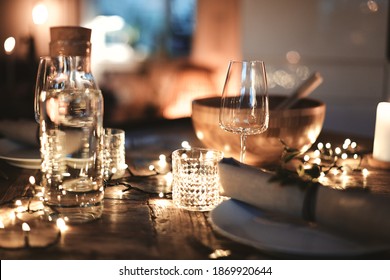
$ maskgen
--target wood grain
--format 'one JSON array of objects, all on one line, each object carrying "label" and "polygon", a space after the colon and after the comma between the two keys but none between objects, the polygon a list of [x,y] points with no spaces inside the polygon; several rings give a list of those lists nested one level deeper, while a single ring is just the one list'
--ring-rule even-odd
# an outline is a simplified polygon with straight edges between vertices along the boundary
[{"label": "wood grain", "polygon": [[[46,248],[24,248],[16,250],[10,250],[0,249],[0,259],[102,259],[106,260],[125,259],[157,259],[188,259],[209,259],[215,256],[216,250],[221,250],[226,253],[225,259],[291,259],[297,256],[274,255],[240,244],[222,236],[215,232],[210,224],[208,212],[192,212],[176,208],[173,204],[168,190],[161,199],[157,193],[144,192],[134,189],[122,192],[126,187],[121,185],[106,188],[104,204],[104,211],[101,219],[83,225],[69,225],[69,229],[62,234],[58,243]],[[39,171],[15,168],[0,160],[0,169],[7,174],[8,180],[0,179],[0,203],[10,200],[20,195],[28,182],[28,178],[32,175],[39,179]],[[163,150],[166,154],[174,146],[159,142],[159,135],[163,135],[160,139],[174,139],[176,145],[185,137],[191,141],[192,133],[191,126],[186,122],[184,132],[170,134],[168,138],[158,129],[154,132],[161,149],[156,146],[152,149],[143,147],[131,137],[139,137],[139,133],[128,132],[127,136],[132,142],[132,146],[128,147],[127,156],[133,158],[137,156],[146,159],[158,158],[158,154]],[[350,184],[356,187],[360,187],[364,184],[374,191],[390,196],[390,172],[385,170],[369,168],[370,175],[365,179],[358,173],[352,174]],[[373,256],[365,256],[362,258],[390,258],[390,252]],[[151,183],[145,178],[145,185],[150,187]],[[132,166],[138,171],[143,168],[139,166]],[[140,162],[144,165],[144,161],[135,160],[130,163]],[[177,126],[172,128],[173,132],[181,127]]]}]

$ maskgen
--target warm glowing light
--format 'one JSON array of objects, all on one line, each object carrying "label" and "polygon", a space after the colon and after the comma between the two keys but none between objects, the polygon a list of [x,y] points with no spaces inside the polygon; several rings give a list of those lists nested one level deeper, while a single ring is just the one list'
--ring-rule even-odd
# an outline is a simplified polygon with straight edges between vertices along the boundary
[{"label": "warm glowing light", "polygon": [[155,169],[154,165],[150,164],[152,165],[149,165],[149,170],[151,171],[155,170]]},{"label": "warm glowing light", "polygon": [[301,54],[300,56],[299,52],[295,51],[288,51],[286,54],[286,58],[289,63],[292,64],[298,64],[301,58]]},{"label": "warm glowing light", "polygon": [[128,165],[125,163],[124,162],[121,166],[121,170],[124,170],[128,168]]},{"label": "warm glowing light", "polygon": [[315,150],[314,152],[314,156],[317,157],[318,157],[322,154],[321,153],[319,150]]},{"label": "warm glowing light", "polygon": [[274,72],[272,76],[275,83],[284,88],[288,89],[292,88],[296,85],[295,76],[283,70],[278,70]]},{"label": "warm glowing light", "polygon": [[172,184],[173,179],[173,175],[172,172],[168,172],[164,177],[166,181],[168,186]]},{"label": "warm glowing light", "polygon": [[204,136],[203,132],[199,131],[196,133],[196,134],[199,140],[203,140],[204,138]]},{"label": "warm glowing light", "polygon": [[335,149],[335,153],[339,155],[339,153],[340,155],[342,151],[341,148],[337,147]]},{"label": "warm glowing light", "polygon": [[4,229],[5,228],[4,224],[0,218],[0,229]]},{"label": "warm glowing light", "polygon": [[341,156],[342,159],[344,160],[348,158],[348,155],[345,153],[344,152]]},{"label": "warm glowing light", "polygon": [[308,155],[304,155],[304,161],[306,162],[310,160],[310,156]]},{"label": "warm glowing light", "polygon": [[159,160],[162,161],[166,161],[166,156],[164,154],[160,154],[159,156]]},{"label": "warm glowing light", "polygon": [[309,138],[311,143],[314,143],[316,140],[317,136],[317,132],[314,130],[310,130],[308,133],[308,138]]},{"label": "warm glowing light", "polygon": [[184,142],[183,140],[181,144],[182,148],[186,149],[190,149],[191,147],[188,141],[184,140]]},{"label": "warm glowing light", "polygon": [[319,142],[317,145],[317,147],[319,150],[323,149],[324,145],[322,142]]},{"label": "warm glowing light", "polygon": [[319,158],[315,158],[314,161],[315,164],[320,165],[321,163],[321,159]]},{"label": "warm glowing light", "polygon": [[14,212],[10,212],[9,214],[9,218],[13,221],[15,220],[16,216]]},{"label": "warm glowing light", "polygon": [[357,147],[357,143],[356,142],[352,142],[351,144],[351,148],[354,149]]},{"label": "warm glowing light", "polygon": [[165,167],[167,165],[166,156],[164,154],[160,154],[159,156],[159,160],[158,165],[161,167]]},{"label": "warm glowing light", "polygon": [[331,148],[331,144],[330,143],[326,143],[325,146],[328,150],[329,149]]},{"label": "warm glowing light", "polygon": [[228,250],[217,249],[208,256],[212,259],[216,259],[224,257],[227,257],[231,255],[231,252],[232,251]]},{"label": "warm glowing light", "polygon": [[29,232],[30,231],[30,227],[25,221],[22,225],[22,230],[25,232]]},{"label": "warm glowing light", "polygon": [[225,144],[227,145],[224,145],[223,150],[226,152],[230,152],[231,150],[231,146],[229,144]]},{"label": "warm glowing light", "polygon": [[22,204],[21,200],[16,200],[15,203],[16,206],[22,206]]},{"label": "warm glowing light", "polygon": [[212,159],[214,157],[214,153],[212,151],[208,151],[205,156],[207,160],[208,159]]},{"label": "warm glowing light", "polygon": [[36,182],[34,177],[32,176],[30,176],[29,179],[29,181],[31,185],[35,185]]},{"label": "warm glowing light", "polygon": [[363,176],[366,177],[369,175],[369,172],[365,167],[362,171]]},{"label": "warm glowing light", "polygon": [[159,195],[160,198],[163,198],[164,197],[164,193],[160,192]]},{"label": "warm glowing light", "polygon": [[379,7],[376,1],[372,0],[368,0],[370,1],[367,1],[367,5],[368,9],[372,12],[377,12],[379,8]]},{"label": "warm glowing light", "polygon": [[59,218],[56,220],[56,224],[60,231],[62,232],[66,231],[68,227],[67,226],[65,220],[61,218]]},{"label": "warm glowing light", "polygon": [[344,144],[348,145],[347,146],[351,144],[352,142],[348,137],[346,140],[345,138]]},{"label": "warm glowing light", "polygon": [[158,206],[162,208],[167,208],[171,204],[170,200],[163,199],[161,200],[155,200],[154,204],[155,203]]},{"label": "warm glowing light", "polygon": [[48,14],[49,16],[48,10],[45,4],[41,3],[37,3],[33,8],[32,12],[32,16],[34,24],[39,25],[41,25],[45,23],[48,19]]},{"label": "warm glowing light", "polygon": [[15,47],[16,43],[16,41],[14,37],[8,37],[4,42],[4,49],[6,53],[7,55],[8,53],[8,55],[12,53]]}]

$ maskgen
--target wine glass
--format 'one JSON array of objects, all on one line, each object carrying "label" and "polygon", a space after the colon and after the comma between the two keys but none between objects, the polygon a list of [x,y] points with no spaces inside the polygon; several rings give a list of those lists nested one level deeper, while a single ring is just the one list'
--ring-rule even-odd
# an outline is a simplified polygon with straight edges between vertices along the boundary
[{"label": "wine glass", "polygon": [[264,61],[230,61],[223,89],[221,103],[219,119],[219,124],[221,128],[229,132],[240,134],[240,142],[241,146],[240,153],[240,162],[244,162],[246,149],[246,139],[248,135],[253,135],[263,133],[268,128],[269,118],[269,109],[268,102],[267,83],[265,65]]}]

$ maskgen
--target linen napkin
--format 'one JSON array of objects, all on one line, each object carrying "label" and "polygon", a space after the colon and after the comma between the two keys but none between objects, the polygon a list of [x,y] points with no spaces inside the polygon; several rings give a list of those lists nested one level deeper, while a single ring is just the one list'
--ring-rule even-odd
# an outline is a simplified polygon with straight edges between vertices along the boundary
[{"label": "linen napkin", "polygon": [[336,190],[319,184],[315,186],[309,186],[305,188],[297,184],[284,185],[277,181],[270,181],[274,174],[241,163],[229,158],[221,161],[219,165],[220,179],[224,195],[268,211],[305,219],[349,237],[377,242],[378,241],[390,243],[390,197],[361,190]]},{"label": "linen napkin", "polygon": [[12,141],[17,142],[21,144],[33,147],[39,147],[39,124],[32,120],[21,119],[17,120],[5,120],[0,120],[0,136],[1,136]]}]

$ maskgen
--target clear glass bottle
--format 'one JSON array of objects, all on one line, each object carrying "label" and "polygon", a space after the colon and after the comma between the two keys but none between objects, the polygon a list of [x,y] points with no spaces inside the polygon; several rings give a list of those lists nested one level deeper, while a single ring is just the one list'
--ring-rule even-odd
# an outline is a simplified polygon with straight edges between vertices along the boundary
[{"label": "clear glass bottle", "polygon": [[36,101],[36,115],[39,119],[40,127],[42,186],[44,190],[44,202],[61,215],[67,217],[71,223],[78,223],[90,221],[98,218],[102,215],[104,194],[103,177],[103,97],[91,72],[91,64],[90,60],[91,48],[90,38],[91,30],[79,27],[51,27],[50,57],[41,58],[37,76]]}]

